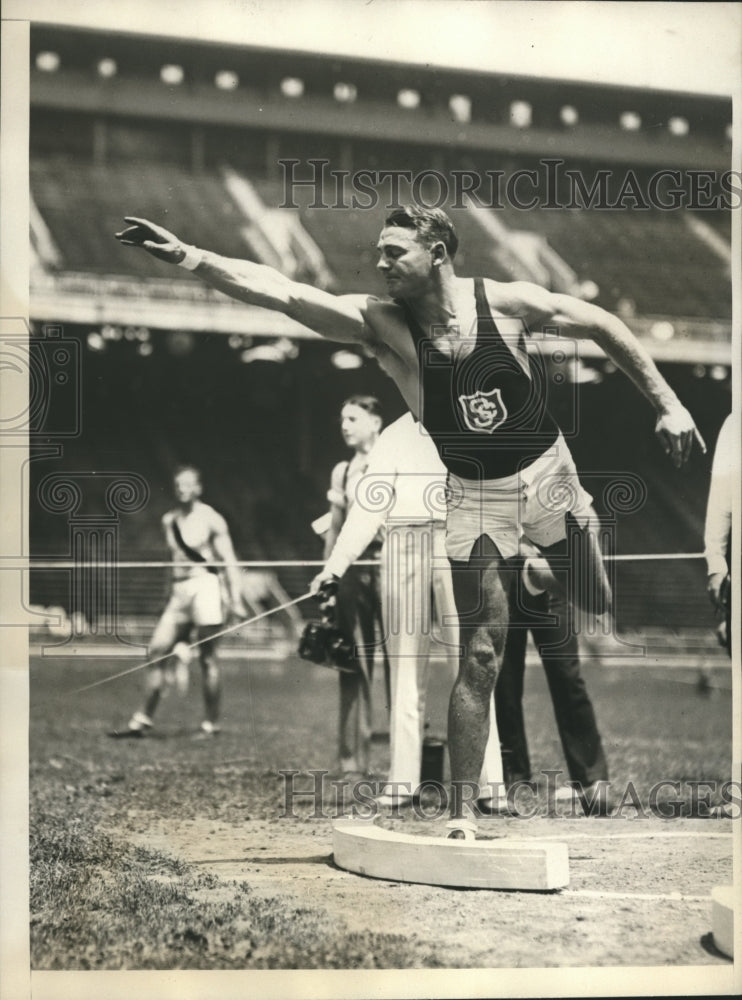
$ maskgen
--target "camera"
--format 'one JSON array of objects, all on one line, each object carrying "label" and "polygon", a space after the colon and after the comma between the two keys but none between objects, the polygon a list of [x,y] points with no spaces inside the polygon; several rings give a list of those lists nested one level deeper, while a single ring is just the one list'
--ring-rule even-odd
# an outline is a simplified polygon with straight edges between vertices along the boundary
[{"label": "camera", "polygon": [[326,621],[309,623],[305,626],[300,641],[298,650],[300,657],[315,663],[325,665],[332,665],[345,669],[352,669],[355,661],[354,650],[354,644],[344,637],[338,629]]},{"label": "camera", "polygon": [[353,670],[355,666],[354,644],[338,629],[334,619],[334,611],[339,580],[335,578],[324,582],[316,596],[322,615],[321,621],[308,623],[303,630],[298,649],[299,657],[317,664],[334,666],[344,670]]}]

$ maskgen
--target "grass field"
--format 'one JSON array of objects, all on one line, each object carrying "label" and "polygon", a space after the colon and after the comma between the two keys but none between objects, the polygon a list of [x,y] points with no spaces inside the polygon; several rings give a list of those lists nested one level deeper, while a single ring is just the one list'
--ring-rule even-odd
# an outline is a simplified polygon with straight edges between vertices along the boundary
[{"label": "grass field", "polygon": [[[640,816],[628,804],[617,819],[552,816],[541,790],[532,799],[531,817],[483,820],[482,836],[552,837],[570,845],[570,889],[546,894],[454,890],[361,878],[332,865],[331,819],[313,815],[311,803],[297,803],[295,816],[285,816],[284,770],[333,769],[338,683],[334,672],[296,660],[268,661],[246,655],[223,661],[225,692],[223,733],[211,741],[193,741],[202,710],[195,668],[187,697],[171,691],[161,705],[156,731],[144,740],[112,741],[105,733],[124,724],[140,695],[141,673],[77,694],[76,689],[126,667],[130,661],[33,656],[30,677],[31,956],[36,970],[231,969],[407,969],[647,965],[728,965],[709,943],[711,887],[731,880],[733,820],[694,817],[692,782],[725,781],[731,776],[731,670],[722,656],[710,671],[711,689],[699,694],[694,671],[677,667],[585,667],[618,798],[630,781],[646,811]],[[564,767],[543,674],[536,665],[527,669],[527,717],[534,772]],[[442,669],[435,670],[429,698],[429,733],[444,736],[447,693]],[[389,761],[379,681],[373,767],[380,780]],[[440,833],[444,820],[425,821],[405,811],[380,821],[407,832]],[[654,812],[647,807],[650,788],[663,780],[681,783],[661,789]],[[327,790],[324,807],[332,812],[333,796]]]}]

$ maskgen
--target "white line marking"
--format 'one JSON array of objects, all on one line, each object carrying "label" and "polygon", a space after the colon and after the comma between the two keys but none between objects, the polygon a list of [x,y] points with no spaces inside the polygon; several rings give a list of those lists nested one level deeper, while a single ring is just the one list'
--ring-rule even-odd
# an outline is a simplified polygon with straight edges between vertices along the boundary
[{"label": "white line marking", "polygon": [[[574,839],[587,839],[597,841],[601,840],[628,839],[650,839],[654,838],[677,839],[681,838],[716,839],[729,839],[733,838],[733,833],[707,833],[699,831],[691,831],[685,832],[681,831],[625,833],[598,835],[587,833],[571,833],[562,831],[558,834],[535,835],[535,839],[542,840],[555,839],[559,840]],[[706,820],[710,823],[719,821]]]},{"label": "white line marking", "polygon": [[576,897],[600,899],[619,899],[632,900],[655,901],[659,900],[668,901],[707,903],[711,901],[710,895],[705,896],[685,895],[677,892],[667,893],[639,893],[590,890],[562,890],[558,895]]}]

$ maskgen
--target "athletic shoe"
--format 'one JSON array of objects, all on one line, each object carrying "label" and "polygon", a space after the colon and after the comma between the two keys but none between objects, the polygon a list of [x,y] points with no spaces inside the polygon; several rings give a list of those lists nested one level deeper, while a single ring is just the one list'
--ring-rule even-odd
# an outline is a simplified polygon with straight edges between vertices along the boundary
[{"label": "athletic shoe", "polygon": [[107,734],[113,738],[142,738],[148,730],[153,729],[153,723],[152,719],[140,711],[136,711],[129,722],[126,730],[120,731],[115,730]]},{"label": "athletic shoe", "polygon": [[219,726],[206,720],[201,725],[199,730],[192,738],[195,740],[201,740],[210,739],[218,736],[221,730]]},{"label": "athletic shoe", "polygon": [[374,800],[378,806],[383,808],[398,809],[402,807],[409,806],[413,803],[413,796],[405,794],[384,794],[377,795]]},{"label": "athletic shoe", "polygon": [[446,824],[446,828],[450,831],[447,835],[446,839],[457,840],[475,840],[477,829],[477,824],[472,820],[462,818],[449,820]]}]

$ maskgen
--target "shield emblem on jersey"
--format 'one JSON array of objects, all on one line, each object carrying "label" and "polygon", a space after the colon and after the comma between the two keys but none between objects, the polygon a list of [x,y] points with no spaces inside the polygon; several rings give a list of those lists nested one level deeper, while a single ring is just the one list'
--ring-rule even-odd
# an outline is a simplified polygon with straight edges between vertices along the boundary
[{"label": "shield emblem on jersey", "polygon": [[464,422],[469,430],[479,433],[492,433],[506,420],[508,413],[502,398],[500,389],[497,387],[488,392],[478,391],[470,395],[459,395],[459,402],[462,409]]}]

